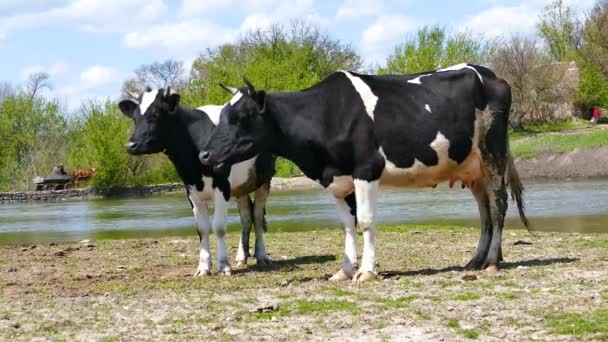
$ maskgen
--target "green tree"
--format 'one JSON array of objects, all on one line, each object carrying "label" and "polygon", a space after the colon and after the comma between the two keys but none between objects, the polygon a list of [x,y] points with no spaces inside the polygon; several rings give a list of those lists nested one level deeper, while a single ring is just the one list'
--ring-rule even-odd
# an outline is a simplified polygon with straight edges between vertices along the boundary
[{"label": "green tree", "polygon": [[608,80],[602,71],[600,65],[587,64],[583,64],[580,70],[580,80],[578,85],[575,103],[583,112],[587,113],[594,107],[599,107],[608,108]]},{"label": "green tree", "polygon": [[408,36],[403,43],[398,44],[395,48],[393,54],[387,59],[386,66],[379,68],[378,73],[383,74],[408,74],[434,70],[465,62],[470,63],[483,64],[489,56],[492,49],[492,43],[481,36],[476,37],[469,33],[461,33],[449,34],[445,28],[437,26],[430,27],[425,26],[412,35]]},{"label": "green tree", "polygon": [[66,151],[63,141],[66,125],[65,119],[58,101],[53,99],[47,99],[39,94],[40,87],[33,90],[28,87],[28,91],[15,91],[5,97],[0,103],[0,154],[0,188],[7,190],[26,190],[32,188],[31,179],[36,176],[49,171],[54,165],[62,160]]},{"label": "green tree", "polygon": [[575,11],[570,7],[564,5],[563,0],[556,0],[545,7],[540,15],[537,27],[540,36],[544,41],[548,51],[553,59],[557,61],[567,61],[575,58],[576,42],[576,30],[577,26],[575,18]]}]

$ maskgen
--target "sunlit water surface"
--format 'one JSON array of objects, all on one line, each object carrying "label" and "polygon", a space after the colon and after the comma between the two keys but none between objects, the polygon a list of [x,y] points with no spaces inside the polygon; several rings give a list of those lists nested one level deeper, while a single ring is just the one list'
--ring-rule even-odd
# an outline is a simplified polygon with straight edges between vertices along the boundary
[{"label": "sunlit water surface", "polygon": [[[89,239],[141,237],[176,235],[195,235],[194,222],[191,209],[184,193],[173,193],[140,198],[40,202],[0,204],[0,243],[32,243]],[[537,230],[579,232],[583,233],[608,232],[608,181],[588,181],[584,182],[564,182],[528,184],[525,195],[528,215]],[[443,188],[407,190],[399,189],[383,189],[379,201],[379,224],[429,223],[434,224],[456,224],[478,228],[478,215],[477,206],[468,190]],[[295,231],[335,229],[340,227],[337,218],[332,197],[322,190],[276,191],[271,193],[267,207],[267,218],[270,231]],[[510,202],[506,229],[521,229],[514,203]],[[230,231],[239,231],[237,207],[233,202],[228,220]]]}]

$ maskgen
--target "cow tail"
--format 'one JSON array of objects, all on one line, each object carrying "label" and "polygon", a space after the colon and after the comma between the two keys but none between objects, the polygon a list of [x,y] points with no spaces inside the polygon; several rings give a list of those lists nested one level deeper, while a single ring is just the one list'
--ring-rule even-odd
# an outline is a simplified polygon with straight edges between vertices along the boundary
[{"label": "cow tail", "polygon": [[509,150],[507,157],[506,176],[506,181],[510,188],[512,197],[516,202],[518,208],[520,219],[527,229],[529,233],[533,234],[531,229],[531,225],[525,213],[525,206],[524,202],[523,197],[524,188],[522,184],[515,166],[513,158]]}]

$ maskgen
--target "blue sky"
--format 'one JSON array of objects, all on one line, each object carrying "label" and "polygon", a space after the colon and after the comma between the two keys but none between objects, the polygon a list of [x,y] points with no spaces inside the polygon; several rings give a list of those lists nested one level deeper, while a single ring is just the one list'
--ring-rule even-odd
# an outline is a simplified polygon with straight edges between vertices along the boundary
[{"label": "blue sky", "polygon": [[[382,63],[396,45],[409,33],[424,25],[440,24],[454,31],[466,30],[490,37],[505,36],[515,32],[533,34],[539,11],[552,0],[481,0],[459,1],[423,0],[158,0],[0,0],[0,82],[21,85],[32,71],[45,71],[51,74],[53,87],[50,95],[59,97],[71,109],[76,109],[84,98],[115,98],[119,95],[121,84],[138,65],[168,58],[180,59],[188,65],[204,50],[236,39],[247,30],[266,27],[275,22],[288,22],[295,19],[316,23],[333,37],[349,43],[359,51],[367,63]],[[593,6],[594,0],[565,0],[581,13]]]}]

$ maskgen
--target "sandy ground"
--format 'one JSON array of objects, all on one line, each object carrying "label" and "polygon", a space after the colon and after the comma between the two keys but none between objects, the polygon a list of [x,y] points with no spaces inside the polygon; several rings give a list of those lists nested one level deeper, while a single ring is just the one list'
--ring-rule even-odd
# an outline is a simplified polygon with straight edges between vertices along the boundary
[{"label": "sandy ground", "polygon": [[576,179],[599,178],[608,178],[608,147],[588,149],[577,149],[568,153],[558,154],[542,154],[537,158],[530,160],[522,160],[518,159],[515,161],[516,167],[522,179],[548,179],[565,180]]},{"label": "sandy ground", "polygon": [[[87,241],[79,243],[26,246],[0,246],[0,340],[85,340],[120,341],[143,340],[337,340],[399,340],[454,341],[476,339],[487,341],[510,340],[606,340],[608,336],[608,235],[544,234],[534,237],[524,231],[506,231],[504,246],[505,261],[501,272],[465,271],[460,268],[472,255],[478,236],[478,229],[455,227],[395,226],[381,228],[378,237],[379,277],[374,281],[362,284],[328,282],[328,277],[339,269],[343,243],[342,233],[336,230],[300,233],[267,233],[267,249],[273,264],[259,268],[252,259],[248,268],[235,271],[231,277],[214,275],[197,279],[190,277],[197,263],[197,238],[164,238],[160,239]],[[236,253],[237,239],[233,233],[228,239],[232,257]]]}]

